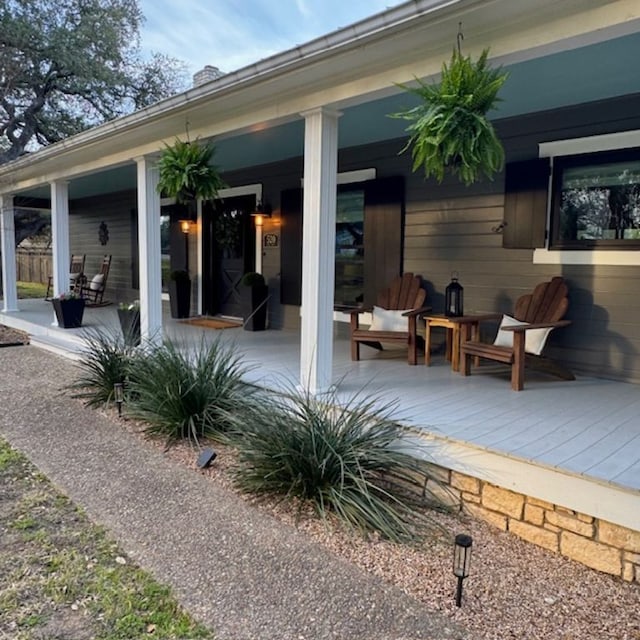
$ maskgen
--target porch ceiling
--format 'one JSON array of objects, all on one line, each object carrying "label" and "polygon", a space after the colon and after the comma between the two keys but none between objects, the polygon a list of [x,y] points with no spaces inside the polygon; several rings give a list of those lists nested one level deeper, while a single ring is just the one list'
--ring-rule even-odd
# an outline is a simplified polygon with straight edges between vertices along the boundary
[{"label": "porch ceiling", "polygon": [[[633,33],[635,23],[631,19],[621,30],[630,34],[607,40],[601,33],[589,36],[590,44],[579,46],[569,38],[560,45],[549,46],[548,42],[516,54],[502,42],[492,50],[497,52],[496,63],[503,65],[510,75],[501,92],[503,101],[493,116],[495,120],[640,92],[640,74],[635,63],[640,44],[640,33]],[[406,55],[406,42],[399,48],[399,33],[382,31],[387,36],[384,42],[374,38],[364,46],[351,48],[341,60],[362,67],[361,57],[371,56],[371,89],[362,88],[359,98],[332,96],[333,104],[341,108],[344,114],[340,121],[339,142],[341,148],[404,137],[405,121],[388,118],[389,114],[414,105],[415,98],[394,86],[393,81],[414,78],[407,73],[411,66],[402,63]],[[215,104],[223,111],[230,98],[224,91],[210,95],[208,104],[195,100],[190,110],[176,109],[172,115],[154,119],[143,113],[138,117],[140,130],[117,131],[100,146],[103,159],[122,137],[130,137],[129,152],[118,156],[121,165],[107,169],[101,168],[101,159],[77,164],[78,169],[71,168],[70,195],[72,199],[135,188],[135,171],[130,159],[140,151],[138,136],[143,135],[166,136],[168,130],[182,132],[186,118],[194,135],[205,132],[216,121]],[[263,122],[217,136],[217,164],[226,171],[273,162],[303,155],[304,124],[299,115],[288,112],[276,101],[264,111],[270,114]],[[485,3],[461,3],[473,6],[465,16],[466,45],[473,54],[486,42],[493,43],[504,37],[505,25],[524,32],[523,41],[531,40],[531,31],[537,27],[537,21],[524,28],[511,6],[509,14],[501,17],[499,26],[490,24],[485,16],[481,25],[479,4],[485,4],[484,13],[494,11],[503,4],[498,0]],[[420,40],[424,58],[429,60],[420,69],[435,72],[449,53],[432,31],[444,18],[424,23],[411,32],[412,38]],[[320,93],[324,85],[312,86],[318,72],[319,62],[302,65],[288,77],[288,87],[295,78],[299,84],[296,89],[298,96]],[[41,180],[51,179],[51,175],[37,174],[26,166],[19,171],[35,175],[26,181],[33,187],[15,192],[28,197],[49,198],[48,185],[35,186]],[[379,48],[387,53],[387,72],[390,67],[388,39],[396,46],[392,58],[398,61],[398,72],[382,84],[376,68],[382,64]],[[277,79],[260,82],[254,87],[265,103],[275,99],[270,91],[276,91]],[[338,89],[343,81],[342,72],[337,68],[332,80]],[[60,162],[64,162],[66,144],[61,142]],[[614,5],[620,2],[594,2],[589,5]],[[146,152],[160,148],[156,141]],[[575,3],[562,3],[565,8]],[[173,125],[167,129],[169,117]],[[490,38],[493,31],[497,40]]]}]

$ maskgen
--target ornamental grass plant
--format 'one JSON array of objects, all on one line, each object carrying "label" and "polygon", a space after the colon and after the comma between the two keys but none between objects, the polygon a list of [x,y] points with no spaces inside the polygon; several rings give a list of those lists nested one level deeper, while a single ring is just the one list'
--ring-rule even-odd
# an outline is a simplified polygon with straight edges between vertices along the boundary
[{"label": "ornamental grass plant", "polygon": [[151,435],[164,437],[170,442],[181,439],[188,439],[197,444],[200,437],[224,439],[224,434],[254,412],[259,402],[257,390],[243,381],[243,377],[248,370],[241,362],[232,345],[226,344],[219,339],[207,344],[203,338],[197,345],[182,347],[171,341],[166,341],[163,345],[150,348],[138,359],[130,377],[129,390],[128,414],[147,423],[146,432]]},{"label": "ornamental grass plant", "polygon": [[323,519],[333,513],[354,531],[364,535],[374,532],[391,541],[407,543],[419,542],[431,523],[423,507],[436,505],[436,500],[426,500],[425,490],[431,486],[426,464],[401,449],[405,433],[391,417],[395,404],[381,404],[380,399],[358,393],[345,403],[333,394],[320,398],[304,392],[294,391],[286,395],[273,397],[258,419],[246,423],[235,443],[239,453],[239,463],[234,473],[234,479],[238,487],[248,492],[279,495],[310,501]]},{"label": "ornamental grass plant", "polygon": [[118,329],[108,330],[90,329],[84,332],[83,337],[85,344],[78,364],[80,372],[79,376],[71,386],[73,396],[84,400],[86,405],[96,407],[109,404],[113,401],[114,383],[125,383],[137,360],[140,352],[135,350],[126,340]]}]

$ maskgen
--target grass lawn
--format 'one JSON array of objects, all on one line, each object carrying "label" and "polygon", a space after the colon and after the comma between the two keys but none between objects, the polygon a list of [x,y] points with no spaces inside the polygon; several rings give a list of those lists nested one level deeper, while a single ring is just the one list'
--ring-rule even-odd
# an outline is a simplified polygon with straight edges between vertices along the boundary
[{"label": "grass lawn", "polygon": [[38,640],[53,638],[72,638],[76,640],[131,640],[146,638],[170,640],[213,639],[213,633],[190,618],[173,597],[168,589],[132,563],[103,529],[97,527],[22,456],[0,439],[0,484],[3,488],[0,500],[0,637],[16,640]]},{"label": "grass lawn", "polygon": [[47,289],[47,285],[42,283],[18,281],[17,284],[17,294],[19,299],[30,298],[44,298]]}]

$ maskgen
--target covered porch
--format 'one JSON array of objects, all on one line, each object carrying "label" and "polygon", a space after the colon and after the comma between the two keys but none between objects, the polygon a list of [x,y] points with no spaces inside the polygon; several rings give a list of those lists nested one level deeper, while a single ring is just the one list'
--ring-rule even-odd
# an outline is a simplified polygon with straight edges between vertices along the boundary
[{"label": "covered porch", "polygon": [[[380,396],[385,402],[397,401],[397,419],[416,430],[416,450],[425,451],[439,466],[557,506],[640,531],[640,511],[636,508],[640,497],[640,432],[638,425],[640,402],[637,385],[583,376],[573,381],[564,381],[531,371],[525,391],[515,394],[510,390],[508,370],[485,365],[466,378],[453,371],[442,355],[435,355],[430,366],[407,366],[405,352],[378,352],[364,347],[361,362],[350,361],[348,338],[341,323],[334,323],[332,382],[341,398],[363,391]],[[291,330],[244,331],[240,328],[220,330],[204,329],[171,319],[164,308],[164,335],[185,344],[221,339],[232,341],[249,367],[248,381],[270,389],[293,388],[300,379],[300,332]],[[0,313],[0,323],[30,332],[33,344],[77,359],[82,347],[82,334],[87,330],[119,330],[115,306],[87,309],[82,329],[61,329],[53,325],[51,304],[41,300],[23,300],[19,312]]]}]

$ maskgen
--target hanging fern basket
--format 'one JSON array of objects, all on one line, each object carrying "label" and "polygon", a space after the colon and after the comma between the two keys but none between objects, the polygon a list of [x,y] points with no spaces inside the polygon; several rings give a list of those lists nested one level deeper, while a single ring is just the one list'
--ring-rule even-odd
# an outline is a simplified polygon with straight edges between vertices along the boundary
[{"label": "hanging fern basket", "polygon": [[159,176],[158,191],[167,197],[174,197],[177,203],[184,204],[196,199],[210,200],[216,197],[220,189],[226,186],[220,175],[216,166],[211,163],[215,150],[213,144],[203,144],[197,141],[191,142],[185,142],[177,139],[172,145],[165,145],[158,162]]},{"label": "hanging fern basket", "polygon": [[490,179],[504,167],[504,150],[492,124],[486,115],[500,100],[498,93],[508,75],[499,69],[492,69],[487,62],[489,50],[485,49],[476,63],[462,55],[459,50],[454,50],[449,66],[443,64],[441,80],[437,85],[426,84],[417,79],[418,87],[400,86],[421,99],[421,103],[413,108],[390,116],[411,121],[406,130],[411,136],[403,151],[411,149],[413,160],[413,172],[423,168],[426,177],[435,177],[440,183],[447,172],[457,177],[467,186],[479,180],[483,175]]}]

